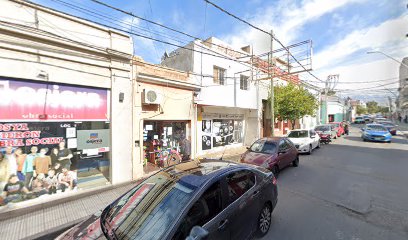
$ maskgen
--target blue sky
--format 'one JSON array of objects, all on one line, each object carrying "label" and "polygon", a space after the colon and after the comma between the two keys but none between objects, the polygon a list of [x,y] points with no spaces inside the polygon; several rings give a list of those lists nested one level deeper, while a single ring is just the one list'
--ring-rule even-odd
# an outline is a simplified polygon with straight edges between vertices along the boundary
[{"label": "blue sky", "polygon": [[[398,77],[399,64],[379,54],[365,54],[372,49],[380,50],[400,60],[405,56],[408,56],[407,39],[405,35],[408,31],[408,23],[406,1],[400,0],[249,0],[212,0],[218,5],[266,30],[274,29],[276,35],[285,45],[309,39],[313,40],[313,71],[320,79],[325,79],[328,74],[340,74],[340,82],[367,82]],[[144,17],[203,39],[214,36],[234,46],[253,45],[256,53],[266,51],[268,44],[268,37],[244,24],[239,22],[200,0],[102,0],[102,1],[140,16]],[[193,39],[160,28],[94,3],[89,0],[33,0],[34,2],[78,16],[112,25],[112,24],[62,5],[60,1],[67,2],[82,7],[102,12],[114,18],[116,25],[120,21],[133,24],[132,30],[148,36],[183,45]],[[174,47],[144,39],[134,36],[135,54],[141,56],[148,62],[159,63],[164,51],[171,52]],[[301,75],[313,83],[318,84],[309,74]],[[339,84],[338,88],[350,89],[350,85],[345,84],[346,88]],[[355,85],[361,87],[367,87],[362,85]]]}]

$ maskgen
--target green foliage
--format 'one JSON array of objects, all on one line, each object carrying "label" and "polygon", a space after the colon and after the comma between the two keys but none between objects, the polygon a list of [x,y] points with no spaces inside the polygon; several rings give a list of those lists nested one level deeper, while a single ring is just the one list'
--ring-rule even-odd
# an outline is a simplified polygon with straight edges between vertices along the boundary
[{"label": "green foliage", "polygon": [[367,114],[365,113],[367,113],[367,109],[365,107],[358,105],[357,106],[356,111],[357,115]]},{"label": "green foliage", "polygon": [[366,103],[367,108],[367,112],[370,114],[373,114],[379,112],[379,107],[377,102],[375,101],[370,101]]},{"label": "green foliage", "polygon": [[290,120],[292,123],[292,127],[294,127],[295,120],[303,117],[307,115],[314,116],[318,107],[318,101],[312,94],[302,87],[293,84],[289,84],[285,86],[281,85],[274,88],[274,111],[275,117],[281,120]]}]

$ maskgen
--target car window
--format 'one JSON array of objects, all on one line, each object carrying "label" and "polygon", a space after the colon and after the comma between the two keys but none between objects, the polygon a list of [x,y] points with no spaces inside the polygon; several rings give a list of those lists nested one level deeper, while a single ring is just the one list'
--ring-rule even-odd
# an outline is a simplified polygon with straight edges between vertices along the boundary
[{"label": "car window", "polygon": [[304,138],[308,137],[308,131],[306,130],[302,130],[298,131],[291,131],[288,136],[290,138]]},{"label": "car window", "polygon": [[286,143],[289,149],[290,146],[294,147],[294,143],[291,141],[289,140],[291,139],[284,139],[284,140]]},{"label": "car window", "polygon": [[279,144],[279,151],[286,151],[290,146],[287,142],[282,139]]},{"label": "car window", "polygon": [[[172,239],[176,240],[180,239],[185,239],[188,235],[192,227],[197,226],[202,226],[204,225],[216,216],[223,210],[222,199],[221,186],[220,181],[218,181],[211,185],[192,206],[180,224]],[[167,226],[161,226],[165,228]]]},{"label": "car window", "polygon": [[232,203],[233,202],[240,197],[252,187],[255,185],[255,176],[253,172],[246,170],[242,170],[244,171],[239,171],[229,174],[226,179],[227,179],[228,193],[228,204]]}]

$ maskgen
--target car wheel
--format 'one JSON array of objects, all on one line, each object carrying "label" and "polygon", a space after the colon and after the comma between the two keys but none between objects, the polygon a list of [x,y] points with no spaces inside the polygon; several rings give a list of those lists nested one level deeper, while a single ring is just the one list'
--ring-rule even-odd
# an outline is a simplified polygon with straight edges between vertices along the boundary
[{"label": "car wheel", "polygon": [[265,236],[269,230],[269,229],[271,225],[272,209],[269,204],[265,204],[260,213],[258,219],[257,230],[259,237]]},{"label": "car wheel", "polygon": [[307,153],[309,156],[311,154],[313,150],[312,145],[309,145],[309,149]]},{"label": "car wheel", "polygon": [[299,163],[299,157],[298,155],[295,159],[295,160],[292,161],[292,166],[294,167],[298,167]]},{"label": "car wheel", "polygon": [[278,177],[279,173],[279,167],[276,165],[274,165],[271,170],[275,177],[276,179]]}]

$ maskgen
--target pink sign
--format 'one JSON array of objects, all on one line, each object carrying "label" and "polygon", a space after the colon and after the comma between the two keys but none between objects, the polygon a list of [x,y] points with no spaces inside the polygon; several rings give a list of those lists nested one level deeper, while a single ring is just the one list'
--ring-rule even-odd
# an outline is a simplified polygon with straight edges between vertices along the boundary
[{"label": "pink sign", "polygon": [[105,121],[109,119],[108,112],[108,90],[73,86],[62,85],[54,83],[41,83],[26,81],[22,81],[0,78],[0,120],[3,121]]}]

